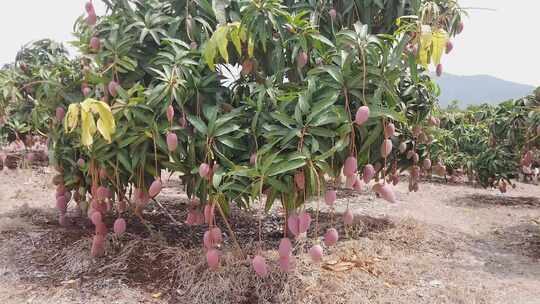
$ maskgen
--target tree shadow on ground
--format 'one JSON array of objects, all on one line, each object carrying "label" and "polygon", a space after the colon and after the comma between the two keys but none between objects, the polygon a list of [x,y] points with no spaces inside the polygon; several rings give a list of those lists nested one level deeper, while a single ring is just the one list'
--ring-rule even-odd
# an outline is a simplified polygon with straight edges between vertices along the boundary
[{"label": "tree shadow on ground", "polygon": [[[75,217],[71,209],[69,213],[69,227],[59,227],[54,211],[37,209],[23,209],[13,212],[30,222],[36,227],[34,231],[14,231],[0,232],[1,255],[9,257],[9,262],[23,281],[51,287],[68,278],[74,278],[88,286],[98,287],[110,280],[149,290],[162,290],[166,286],[177,289],[187,282],[202,284],[218,280],[217,274],[225,275],[221,269],[218,273],[209,272],[204,258],[205,254],[202,245],[203,234],[208,229],[206,225],[189,226],[182,223],[187,214],[187,200],[177,199],[171,200],[160,200],[162,207],[154,203],[149,204],[144,213],[146,226],[137,217],[130,215],[125,217],[128,226],[127,233],[120,237],[108,233],[105,257],[95,259],[90,256],[91,239],[94,233],[94,227],[86,217]],[[276,250],[283,235],[284,217],[279,211],[273,211],[261,219],[261,234],[263,242],[259,247],[259,219],[251,213],[232,207],[229,222],[244,253],[251,256],[261,250]],[[344,228],[340,213],[319,212],[319,236],[323,235],[328,227],[334,227],[339,231],[340,240],[355,239],[373,236],[395,227],[392,220],[361,215],[355,216],[353,224]],[[243,271],[238,277],[242,282],[245,292],[262,287],[253,282],[253,274],[246,259],[231,258],[236,248],[222,218],[218,215],[216,220],[223,233],[224,242],[221,247],[224,257],[223,268],[230,272]],[[313,220],[307,237],[293,243],[304,252],[314,238],[317,214],[314,210],[308,210]],[[290,288],[286,277],[278,284],[268,287],[268,291],[258,290],[257,294],[272,299],[271,290]],[[107,215],[103,221],[111,228],[117,215]],[[248,302],[252,295],[244,294]],[[200,283],[193,280],[202,276]],[[170,216],[176,219],[176,223],[171,220]],[[240,303],[245,300],[233,300]],[[231,273],[226,277],[234,277]]]}]

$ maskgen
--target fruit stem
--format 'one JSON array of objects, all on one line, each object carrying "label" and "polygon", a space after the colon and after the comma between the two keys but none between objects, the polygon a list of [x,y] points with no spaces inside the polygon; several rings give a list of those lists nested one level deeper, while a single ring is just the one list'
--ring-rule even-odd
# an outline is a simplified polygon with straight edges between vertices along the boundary
[{"label": "fruit stem", "polygon": [[234,243],[237,248],[238,252],[242,258],[246,258],[237,239],[235,234],[226,217],[223,211],[219,202],[216,205],[218,206],[218,210],[220,213],[229,232]]}]

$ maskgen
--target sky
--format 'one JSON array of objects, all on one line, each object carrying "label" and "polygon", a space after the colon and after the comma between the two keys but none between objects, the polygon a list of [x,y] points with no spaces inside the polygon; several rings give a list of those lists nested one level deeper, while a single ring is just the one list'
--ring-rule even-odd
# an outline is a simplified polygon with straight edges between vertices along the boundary
[{"label": "sky", "polygon": [[[451,54],[443,57],[445,72],[460,75],[468,75],[487,74],[503,79],[525,84],[540,86],[540,26],[538,20],[540,9],[540,0],[459,0],[461,7],[472,7],[489,8],[493,10],[470,9],[463,33],[454,39],[454,49]],[[71,32],[75,19],[84,13],[84,4],[87,0],[2,0],[0,6],[0,65],[13,61],[17,51],[28,41],[47,38],[63,42],[72,40]],[[104,14],[104,5],[99,1],[94,1],[98,15]]]},{"label": "sky", "polygon": [[520,83],[536,86],[540,86],[540,25],[538,17],[540,10],[540,0],[459,0],[459,4],[464,8],[469,7],[490,8],[496,11],[475,9],[468,10],[470,16],[465,18],[465,23],[464,31],[454,39],[454,50],[443,58],[443,62],[446,72],[459,75],[468,75],[485,74]]}]

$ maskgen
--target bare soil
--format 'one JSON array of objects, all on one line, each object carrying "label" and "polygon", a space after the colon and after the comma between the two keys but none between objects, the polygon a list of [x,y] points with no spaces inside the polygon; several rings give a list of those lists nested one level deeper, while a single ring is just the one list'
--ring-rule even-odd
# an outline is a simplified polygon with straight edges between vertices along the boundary
[{"label": "bare soil", "polygon": [[[418,193],[407,193],[405,182],[395,187],[399,204],[389,204],[369,193],[341,191],[335,212],[324,207],[320,214],[320,236],[331,226],[337,227],[341,240],[334,248],[325,248],[324,262],[319,265],[312,264],[306,252],[314,238],[314,232],[295,243],[296,269],[289,274],[282,274],[277,267],[277,245],[282,235],[283,219],[279,209],[262,220],[263,245],[258,243],[258,218],[250,213],[232,208],[230,222],[242,249],[239,253],[222,220],[218,222],[224,233],[222,266],[216,272],[207,269],[201,244],[205,227],[189,227],[183,224],[186,213],[186,198],[177,179],[171,178],[158,198],[160,205],[153,203],[145,210],[146,226],[134,217],[127,217],[128,233],[119,238],[109,235],[106,256],[94,260],[89,255],[93,226],[85,217],[77,217],[74,209],[70,209],[70,225],[66,228],[58,226],[54,207],[54,189],[50,182],[52,174],[48,168],[34,170],[0,171],[0,303],[376,303],[476,303],[525,304],[540,303],[540,187],[521,183],[502,196],[495,190],[474,188],[468,185],[423,182]],[[247,258],[257,253],[266,257],[271,271],[269,276],[263,279],[255,277]],[[341,214],[348,206],[355,212],[355,224],[346,228],[341,223]],[[116,217],[112,215],[106,218],[109,228]],[[314,219],[316,204],[312,202],[310,211]]]}]

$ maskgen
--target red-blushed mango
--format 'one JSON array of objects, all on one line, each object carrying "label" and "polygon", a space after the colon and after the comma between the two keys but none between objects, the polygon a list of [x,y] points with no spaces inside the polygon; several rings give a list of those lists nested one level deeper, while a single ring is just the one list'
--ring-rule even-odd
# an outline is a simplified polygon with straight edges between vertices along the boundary
[{"label": "red-blushed mango", "polygon": [[105,254],[105,237],[102,235],[95,235],[92,242],[91,253],[92,257],[99,257]]},{"label": "red-blushed mango", "polygon": [[304,233],[308,231],[312,220],[311,217],[309,213],[305,211],[303,211],[298,215],[299,225],[299,233]]},{"label": "red-blushed mango", "polygon": [[160,179],[158,178],[156,178],[152,183],[148,191],[149,196],[153,198],[155,197],[161,192],[162,188],[162,183]]},{"label": "red-blushed mango", "polygon": [[144,191],[138,188],[135,188],[134,192],[135,200],[136,204],[141,207],[145,207],[148,203],[150,201],[150,197],[147,192]]},{"label": "red-blushed mango", "polygon": [[387,158],[390,154],[392,151],[392,141],[389,139],[385,139],[382,144],[381,147],[381,155],[383,158]]},{"label": "red-blushed mango", "polygon": [[322,260],[323,254],[323,250],[321,246],[317,244],[315,245],[313,245],[309,250],[309,254],[313,262],[318,263],[320,263]]},{"label": "red-blushed mango", "polygon": [[358,108],[356,113],[355,116],[355,122],[357,125],[361,125],[368,121],[370,112],[369,107],[365,106],[362,106]]},{"label": "red-blushed mango", "polygon": [[102,221],[95,226],[95,234],[98,235],[104,235],[104,237],[107,233],[107,228],[106,226]]},{"label": "red-blushed mango", "polygon": [[186,219],[184,223],[190,226],[195,225],[196,217],[196,213],[192,210],[188,212]]},{"label": "red-blushed mango", "polygon": [[55,117],[57,121],[62,121],[64,119],[65,115],[65,109],[62,107],[57,107],[55,113]]},{"label": "red-blushed mango", "polygon": [[410,173],[411,177],[413,177],[415,179],[419,178],[420,174],[420,167],[416,165],[412,165],[410,169]]},{"label": "red-blushed mango", "polygon": [[351,210],[349,209],[347,209],[343,215],[343,221],[345,225],[351,225],[353,222],[354,216]]},{"label": "red-blushed mango", "polygon": [[220,254],[218,250],[213,248],[211,250],[210,248],[206,254],[207,263],[210,269],[214,270],[218,268],[219,266],[219,262]]},{"label": "red-blushed mango", "polygon": [[197,42],[193,41],[190,43],[190,47],[192,50],[196,50],[198,47],[198,46]]},{"label": "red-blushed mango", "polygon": [[206,163],[202,163],[199,167],[199,174],[202,178],[206,178],[209,175],[210,171],[210,166]]},{"label": "red-blushed mango", "polygon": [[391,122],[387,124],[384,129],[384,134],[385,138],[390,138],[394,136],[395,132],[395,125]]},{"label": "red-blushed mango", "polygon": [[101,167],[99,171],[99,175],[100,179],[105,180],[103,179],[107,179],[108,176],[106,168],[102,167]]},{"label": "red-blushed mango", "polygon": [[343,170],[343,174],[348,177],[351,176],[353,176],[357,171],[357,166],[358,166],[356,157],[352,156],[349,156],[345,161],[344,167]]},{"label": "red-blushed mango", "polygon": [[95,14],[95,10],[92,2],[90,1],[89,1],[85,3],[85,9],[88,14],[93,14],[91,13]]},{"label": "red-blushed mango", "polygon": [[167,118],[167,120],[170,122],[168,123],[172,123],[174,116],[174,107],[171,105],[170,104],[167,108],[166,114]]},{"label": "red-blushed mango", "polygon": [[177,148],[178,144],[178,139],[176,134],[172,132],[168,132],[166,136],[166,140],[168,149],[170,152],[174,152]]},{"label": "red-blushed mango", "polygon": [[449,39],[446,43],[445,49],[445,53],[448,54],[453,50],[453,44]]},{"label": "red-blushed mango", "polygon": [[373,190],[379,194],[383,199],[391,203],[396,203],[396,197],[391,185],[387,183],[381,184],[378,183],[373,186]]},{"label": "red-blushed mango", "polygon": [[401,154],[405,153],[406,149],[407,151],[407,144],[405,142],[401,142],[399,146],[399,149],[400,153],[403,153]]},{"label": "red-blushed mango", "polygon": [[335,20],[335,19],[337,15],[337,13],[335,9],[333,8],[332,7],[329,11],[329,15],[331,19],[331,20]]},{"label": "red-blushed mango", "polygon": [[181,116],[178,120],[179,126],[182,128],[186,128],[188,125],[187,119],[183,116]]},{"label": "red-blushed mango", "polygon": [[332,206],[335,202],[337,197],[337,192],[334,190],[327,190],[325,194],[325,202],[328,206]]},{"label": "red-blushed mango", "polygon": [[113,97],[116,97],[118,93],[117,91],[118,91],[119,84],[115,81],[113,80],[109,82],[108,87],[109,94]]},{"label": "red-blushed mango", "polygon": [[336,244],[339,238],[339,236],[338,231],[334,228],[328,228],[324,236],[324,242],[326,246],[332,246]]},{"label": "red-blushed mango", "polygon": [[282,257],[288,256],[291,254],[292,250],[292,246],[291,242],[289,238],[283,238],[280,240],[279,249],[278,247],[279,256]]},{"label": "red-blushed mango", "polygon": [[65,214],[67,210],[67,202],[65,196],[60,196],[56,198],[56,207],[58,211],[62,214]]},{"label": "red-blushed mango", "polygon": [[532,164],[533,160],[533,156],[534,156],[532,151],[530,150],[529,150],[525,152],[522,158],[522,160],[521,162],[522,166],[530,166]]},{"label": "red-blushed mango", "polygon": [[77,164],[79,167],[80,168],[84,167],[85,163],[85,160],[81,158],[79,158],[77,162]]},{"label": "red-blushed mango", "polygon": [[366,164],[363,170],[363,182],[367,184],[375,175],[375,169],[372,164]]},{"label": "red-blushed mango", "polygon": [[295,184],[298,189],[303,190],[305,187],[305,177],[303,172],[301,171],[299,171],[295,173],[294,178]]},{"label": "red-blushed mango", "polygon": [[437,125],[437,121],[436,117],[432,116],[431,115],[428,119],[428,124],[431,126],[435,126]]},{"label": "red-blushed mango", "polygon": [[204,224],[204,216],[202,212],[200,211],[195,211],[195,225],[200,225]]},{"label": "red-blushed mango", "polygon": [[251,154],[250,157],[250,164],[252,165],[256,165],[257,161],[257,155],[255,152]]},{"label": "red-blushed mango", "polygon": [[414,152],[412,156],[412,159],[414,163],[418,163],[419,159],[419,155],[418,154]]},{"label": "red-blushed mango", "polygon": [[204,220],[206,224],[210,224],[213,222],[214,218],[215,210],[214,206],[210,204],[206,204],[204,208]]},{"label": "red-blushed mango", "polygon": [[431,167],[431,160],[428,158],[427,158],[423,160],[423,167],[425,170],[429,170]]},{"label": "red-blushed mango", "polygon": [[288,225],[288,227],[291,232],[295,237],[299,235],[300,234],[299,229],[299,219],[297,215],[296,214],[292,214],[290,215],[289,215],[287,223]]},{"label": "red-blushed mango", "polygon": [[215,227],[211,229],[210,230],[210,235],[212,239],[212,240],[215,244],[219,244],[223,241],[221,229],[219,227]]},{"label": "red-blushed mango", "polygon": [[87,25],[92,26],[94,26],[97,22],[97,15],[95,13],[91,13],[87,15],[86,21]]},{"label": "red-blushed mango", "polygon": [[117,218],[114,223],[113,228],[114,233],[118,236],[122,235],[126,230],[126,223],[125,219],[121,218]]},{"label": "red-blushed mango", "polygon": [[308,56],[306,52],[304,51],[300,51],[297,56],[297,66],[300,68],[302,68],[307,64],[308,60]]},{"label": "red-blushed mango", "polygon": [[90,87],[86,87],[84,88],[83,88],[82,92],[84,97],[86,97],[90,96],[91,92],[92,94],[92,89],[88,88]]},{"label": "red-blushed mango", "polygon": [[437,63],[436,70],[436,74],[439,78],[442,75],[443,71],[443,66],[440,62],[438,65]]},{"label": "red-blushed mango", "polygon": [[101,46],[101,42],[99,38],[97,37],[92,37],[90,40],[90,41],[89,45],[92,51],[97,52],[100,50]]},{"label": "red-blushed mango", "polygon": [[108,198],[108,196],[109,192],[107,188],[103,186],[99,186],[97,190],[97,198],[101,200],[104,200]]},{"label": "red-blushed mango", "polygon": [[457,26],[456,31],[458,34],[462,33],[464,29],[464,24],[463,22],[459,22]]},{"label": "red-blushed mango", "polygon": [[254,270],[259,277],[266,277],[268,274],[268,267],[266,263],[266,261],[263,256],[257,255],[253,258],[252,262],[252,266]]}]

